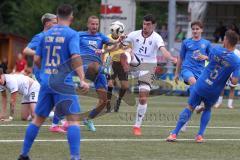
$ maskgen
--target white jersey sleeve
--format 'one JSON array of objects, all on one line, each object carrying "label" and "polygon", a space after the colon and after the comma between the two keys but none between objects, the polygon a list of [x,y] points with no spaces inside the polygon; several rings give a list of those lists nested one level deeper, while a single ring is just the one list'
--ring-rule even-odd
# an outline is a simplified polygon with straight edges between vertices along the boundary
[{"label": "white jersey sleeve", "polygon": [[134,43],[134,40],[136,35],[136,31],[135,31],[133,32],[132,32],[128,34],[126,39],[124,39],[124,42],[127,42]]},{"label": "white jersey sleeve", "polygon": [[155,37],[156,40],[156,44],[158,48],[166,46],[165,45],[165,44],[162,38],[159,34],[155,34],[156,39]]},{"label": "white jersey sleeve", "polygon": [[14,93],[14,92],[18,91],[18,85],[17,80],[15,76],[10,74],[5,74],[4,77],[5,75],[6,87],[9,91],[10,93]]}]

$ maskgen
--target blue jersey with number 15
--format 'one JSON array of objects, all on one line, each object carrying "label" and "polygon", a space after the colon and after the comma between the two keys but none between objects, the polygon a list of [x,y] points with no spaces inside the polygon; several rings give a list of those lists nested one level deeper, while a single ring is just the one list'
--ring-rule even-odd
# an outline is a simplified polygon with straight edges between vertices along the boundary
[{"label": "blue jersey with number 15", "polygon": [[194,87],[195,91],[200,95],[206,98],[212,97],[215,98],[219,96],[231,74],[232,74],[232,78],[233,77],[239,78],[240,64],[240,60],[237,55],[236,55],[232,52],[228,51],[226,48],[220,47],[214,47],[210,52],[209,59],[209,63],[205,70],[204,71],[197,81]]},{"label": "blue jersey with number 15", "polygon": [[[56,74],[61,71],[58,70],[58,66],[59,66],[71,58],[72,54],[80,54],[79,43],[79,37],[77,32],[69,27],[68,26],[56,25],[46,32],[45,32],[43,37],[41,40],[40,44],[37,49],[36,54],[41,57],[41,71],[40,75],[41,81],[41,85],[48,86],[48,80],[50,75],[52,74]],[[66,84],[67,83],[73,83],[72,80],[72,76],[70,73],[65,79]]]}]

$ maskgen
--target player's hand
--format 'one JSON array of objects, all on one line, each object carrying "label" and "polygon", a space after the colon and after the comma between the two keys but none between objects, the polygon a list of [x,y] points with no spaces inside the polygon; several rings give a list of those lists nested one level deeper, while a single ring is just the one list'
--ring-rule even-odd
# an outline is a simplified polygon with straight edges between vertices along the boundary
[{"label": "player's hand", "polygon": [[173,57],[172,57],[170,59],[175,65],[177,62],[177,58]]},{"label": "player's hand", "polygon": [[128,36],[125,34],[121,34],[123,35],[120,35],[118,40],[120,41],[118,42],[121,42]]},{"label": "player's hand", "polygon": [[95,53],[99,55],[104,53],[104,49],[97,49],[96,48]]},{"label": "player's hand", "polygon": [[197,59],[200,60],[208,60],[208,56],[201,54],[200,54]]},{"label": "player's hand", "polygon": [[89,84],[87,82],[83,81],[80,82],[80,87],[83,94],[87,93],[89,90]]},{"label": "player's hand", "polygon": [[175,75],[174,78],[175,83],[178,85],[179,77],[178,75]]}]

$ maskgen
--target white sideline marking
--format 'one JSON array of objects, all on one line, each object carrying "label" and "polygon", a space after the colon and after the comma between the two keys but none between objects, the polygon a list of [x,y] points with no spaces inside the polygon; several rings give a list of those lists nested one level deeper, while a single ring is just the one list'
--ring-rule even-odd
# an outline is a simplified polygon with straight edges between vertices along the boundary
[{"label": "white sideline marking", "polygon": [[[133,127],[133,125],[113,125],[104,124],[100,125],[94,125],[97,127]],[[0,125],[0,127],[26,127],[29,125],[27,124],[4,124]],[[215,129],[240,129],[240,127],[229,126],[229,127],[214,126],[210,126],[206,128]],[[143,127],[158,128],[173,128],[176,126],[172,126],[156,125],[142,125]],[[199,126],[188,126],[188,128],[199,128]],[[52,125],[41,125],[45,127],[49,127]],[[79,126],[83,126],[85,125],[81,125]]]},{"label": "white sideline marking", "polygon": [[[82,139],[81,142],[161,142],[166,141],[166,139]],[[37,139],[39,140],[35,140],[35,142],[67,142],[67,140],[65,139],[46,140],[41,140]],[[204,139],[207,141],[240,141],[240,139]],[[23,142],[23,140],[0,140],[0,143],[10,143]],[[179,139],[176,141],[195,141],[195,139]]]}]

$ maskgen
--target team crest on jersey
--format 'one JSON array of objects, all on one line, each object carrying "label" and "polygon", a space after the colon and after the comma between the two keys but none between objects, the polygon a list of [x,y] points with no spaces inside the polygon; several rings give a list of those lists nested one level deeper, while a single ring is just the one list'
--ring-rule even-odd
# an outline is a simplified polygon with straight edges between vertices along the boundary
[{"label": "team crest on jersey", "polygon": [[207,47],[206,46],[205,44],[201,44],[201,48],[203,49]]},{"label": "team crest on jersey", "polygon": [[136,42],[139,42],[139,39],[136,39]]},{"label": "team crest on jersey", "polygon": [[147,42],[150,44],[148,45],[152,45],[152,41]]}]

